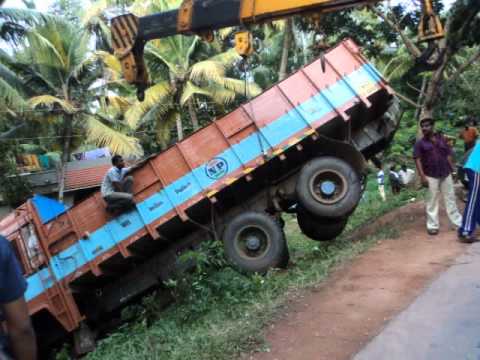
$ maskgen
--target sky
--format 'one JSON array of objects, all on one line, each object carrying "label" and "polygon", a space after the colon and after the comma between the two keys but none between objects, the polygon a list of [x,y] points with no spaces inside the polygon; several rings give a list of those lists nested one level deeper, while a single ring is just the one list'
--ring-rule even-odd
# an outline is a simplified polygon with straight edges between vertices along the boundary
[{"label": "sky", "polygon": [[[36,5],[38,11],[46,12],[51,4],[55,1],[53,0],[33,0]],[[420,3],[418,0],[392,0],[388,1],[393,5],[400,4],[406,4],[410,6],[416,6]],[[8,7],[25,8],[21,0],[6,0],[3,6]],[[449,8],[455,0],[442,0],[446,8]]]}]

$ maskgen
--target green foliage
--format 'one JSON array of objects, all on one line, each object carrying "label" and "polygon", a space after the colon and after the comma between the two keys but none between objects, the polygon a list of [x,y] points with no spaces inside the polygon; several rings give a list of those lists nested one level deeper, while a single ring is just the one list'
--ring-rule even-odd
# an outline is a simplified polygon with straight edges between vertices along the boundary
[{"label": "green foliage", "polygon": [[[466,116],[474,116],[478,118],[480,113],[480,103],[477,99],[476,91],[480,86],[480,67],[477,59],[477,63],[470,66],[463,74],[459,76],[457,80],[452,82],[447,80],[443,95],[443,100],[439,105],[437,111],[440,117],[446,119],[452,126],[461,127]],[[473,56],[476,52],[480,51],[479,46],[471,48],[466,48],[457,55],[453,66],[457,68],[469,58]]]},{"label": "green foliage", "polygon": [[[300,290],[316,284],[325,278],[334,266],[366,250],[378,239],[396,237],[397,231],[394,226],[367,239],[348,240],[348,232],[333,242],[317,242],[306,239],[299,231],[294,216],[287,214],[286,229],[292,261],[288,271],[271,271],[265,276],[247,276],[240,274],[224,263],[221,244],[205,243],[198,251],[189,253],[183,257],[184,261],[194,260],[198,263],[195,271],[165,283],[175,293],[176,303],[160,313],[158,307],[158,294],[147,297],[129,313],[130,322],[125,324],[100,342],[95,352],[88,355],[87,359],[152,359],[185,360],[232,359],[241,352],[265,347],[262,331],[265,325],[274,319],[290,295]],[[397,196],[390,195],[384,204],[380,200],[373,176],[359,206],[349,221],[347,231],[352,230],[394,208],[403,205],[419,193],[403,192]]]},{"label": "green foliage", "polygon": [[2,156],[0,160],[0,194],[3,202],[14,208],[20,205],[27,197],[31,195],[31,190],[29,184],[17,173],[16,168],[15,159],[13,155],[14,146],[5,142],[0,142],[0,152]]},{"label": "green foliage", "polygon": [[394,137],[390,146],[385,150],[384,155],[385,160],[399,164],[408,163],[413,161],[413,147],[416,141],[417,129],[417,120],[416,122],[414,111],[408,109],[403,116],[399,128]]}]

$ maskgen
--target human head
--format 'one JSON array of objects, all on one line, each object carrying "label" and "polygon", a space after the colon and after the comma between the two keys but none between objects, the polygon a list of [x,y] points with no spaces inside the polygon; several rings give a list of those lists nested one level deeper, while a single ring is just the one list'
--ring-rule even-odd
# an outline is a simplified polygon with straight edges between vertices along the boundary
[{"label": "human head", "polygon": [[383,167],[382,163],[378,158],[374,157],[372,157],[371,160],[373,164],[377,167],[377,169],[381,170]]},{"label": "human head", "polygon": [[425,137],[428,137],[432,135],[433,133],[434,124],[434,120],[430,117],[426,117],[421,120],[420,121],[420,125],[422,133]]},{"label": "human head", "polygon": [[392,165],[390,168],[391,171],[395,171],[396,169],[396,165]]},{"label": "human head", "polygon": [[467,128],[468,126],[471,127],[475,127],[476,125],[476,120],[473,116],[469,116],[468,118],[467,116],[466,123]]},{"label": "human head", "polygon": [[406,164],[402,164],[401,167],[402,170],[405,171],[407,170],[407,168]]},{"label": "human head", "polygon": [[120,169],[124,167],[125,165],[124,161],[121,155],[114,155],[111,160],[113,165],[114,166]]}]

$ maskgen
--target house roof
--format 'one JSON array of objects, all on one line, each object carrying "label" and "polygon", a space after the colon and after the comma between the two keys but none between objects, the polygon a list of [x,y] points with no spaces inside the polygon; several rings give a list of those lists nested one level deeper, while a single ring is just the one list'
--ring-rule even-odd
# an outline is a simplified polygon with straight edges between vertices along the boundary
[{"label": "house roof", "polygon": [[96,187],[100,186],[104,176],[111,166],[111,158],[101,158],[101,159],[77,161],[72,162],[68,162],[65,174],[65,192]]}]

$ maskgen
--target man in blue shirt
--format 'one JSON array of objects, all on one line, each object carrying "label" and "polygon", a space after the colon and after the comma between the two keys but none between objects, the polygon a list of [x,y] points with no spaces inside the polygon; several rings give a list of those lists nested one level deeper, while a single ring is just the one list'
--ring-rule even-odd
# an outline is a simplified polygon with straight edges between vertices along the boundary
[{"label": "man in blue shirt", "polygon": [[467,204],[464,211],[462,223],[458,233],[460,241],[468,243],[476,241],[474,234],[477,223],[480,223],[480,143],[478,140],[468,156],[466,161],[463,167],[468,178],[468,190],[469,188]]},{"label": "man in blue shirt", "polygon": [[[19,360],[32,360],[36,359],[36,343],[34,331],[29,317],[27,305],[24,296],[27,286],[18,261],[15,256],[12,246],[7,239],[0,235],[0,320],[2,312],[6,327],[9,341],[14,359]],[[0,325],[0,358],[5,357],[8,351],[6,347],[7,342]]]}]

